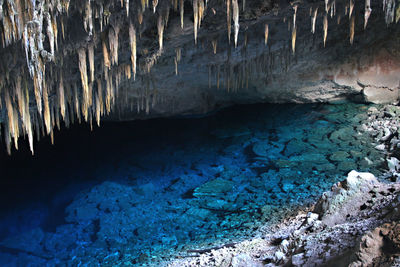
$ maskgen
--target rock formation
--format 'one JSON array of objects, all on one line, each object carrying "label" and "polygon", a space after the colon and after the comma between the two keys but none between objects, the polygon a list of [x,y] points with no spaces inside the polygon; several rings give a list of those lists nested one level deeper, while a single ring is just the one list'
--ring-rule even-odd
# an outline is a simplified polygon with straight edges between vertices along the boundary
[{"label": "rock formation", "polygon": [[148,1],[84,0],[0,0],[1,63],[0,68],[0,102],[3,136],[9,152],[11,152],[11,141],[18,149],[18,137],[27,135],[33,153],[33,136],[53,135],[54,127],[61,128],[62,122],[68,127],[72,122],[84,120],[92,125],[94,120],[100,125],[100,116],[113,120],[122,120],[179,115],[203,114],[220,107],[238,103],[273,102],[294,102],[298,103],[352,100],[384,103],[397,101],[400,75],[399,34],[400,3],[395,0],[385,0],[381,3],[327,0],[323,2],[301,1],[284,2],[228,0],[224,2],[198,0]]}]

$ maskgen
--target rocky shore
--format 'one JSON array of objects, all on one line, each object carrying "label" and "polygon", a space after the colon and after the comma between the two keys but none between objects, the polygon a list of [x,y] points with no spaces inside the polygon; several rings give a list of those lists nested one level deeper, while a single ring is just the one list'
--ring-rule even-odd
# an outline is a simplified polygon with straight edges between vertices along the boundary
[{"label": "rocky shore", "polygon": [[350,171],[345,179],[333,185],[330,191],[324,192],[317,202],[306,207],[300,208],[297,214],[285,218],[276,224],[259,228],[254,238],[238,243],[190,251],[186,254],[179,255],[171,261],[164,264],[166,266],[231,266],[236,267],[243,266],[400,266],[400,166],[399,162],[400,148],[400,107],[392,105],[369,107],[362,118],[362,122],[355,128],[360,134],[367,133],[373,138],[375,149],[383,154],[377,165],[365,156],[364,160],[366,164],[374,165],[382,171],[377,177],[373,173]]}]

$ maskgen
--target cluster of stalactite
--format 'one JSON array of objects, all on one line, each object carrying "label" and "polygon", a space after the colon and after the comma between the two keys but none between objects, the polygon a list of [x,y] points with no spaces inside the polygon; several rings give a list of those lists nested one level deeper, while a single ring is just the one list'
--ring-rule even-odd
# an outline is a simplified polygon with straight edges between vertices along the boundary
[{"label": "cluster of stalactite", "polygon": [[[0,0],[0,36],[4,54],[14,50],[13,61],[18,61],[15,45],[21,44],[20,48],[25,55],[24,63],[11,70],[5,61],[0,66],[0,107],[3,111],[3,133],[8,152],[11,153],[12,144],[18,150],[18,137],[27,136],[32,154],[34,134],[38,138],[45,135],[50,135],[53,142],[55,126],[59,128],[62,120],[67,127],[76,120],[100,124],[100,118],[111,112],[116,102],[120,83],[124,80],[140,78],[140,84],[145,84],[144,88],[138,88],[137,102],[133,104],[126,101],[118,101],[140,111],[150,112],[151,107],[163,101],[150,81],[151,69],[163,54],[165,29],[168,25],[170,9],[179,12],[181,28],[184,28],[185,0],[151,0],[130,1],[126,0],[86,0],[70,2],[70,0]],[[309,11],[311,19],[311,32],[315,33],[317,23],[322,23],[324,47],[327,41],[329,20],[336,16],[338,25],[342,17],[348,17],[350,44],[354,41],[355,23],[355,0],[345,0],[343,10],[339,10],[336,0],[325,0],[324,5],[314,4]],[[259,65],[256,59],[238,64],[213,65],[209,67],[210,75],[209,84],[218,87],[224,86],[229,91],[236,91],[240,88],[248,88],[250,74]],[[138,44],[141,32],[136,30],[143,24],[144,16],[156,14],[157,20],[154,24],[157,30],[158,49],[138,63]],[[67,29],[70,8],[81,15],[84,30],[87,38],[72,49],[63,46]],[[238,47],[240,5],[238,0],[225,0],[228,40],[230,44],[232,24],[234,45]],[[191,2],[193,9],[193,25],[194,43],[197,43],[199,32],[207,11],[208,0],[186,0]],[[291,52],[295,53],[299,26],[295,23],[299,14],[300,2],[292,2],[292,18],[287,20],[288,28],[291,33]],[[382,0],[386,23],[398,22],[400,15],[400,4],[394,0]],[[72,78],[72,71],[63,67],[65,56],[75,58],[79,72],[79,84]],[[129,40],[130,60],[119,59],[120,40]],[[178,75],[179,63],[182,59],[182,47],[175,47],[175,74]],[[372,11],[369,0],[365,0],[364,25],[365,29]],[[264,32],[259,34],[267,47],[271,24],[265,23]],[[120,22],[121,18],[113,19],[113,12],[117,6],[125,11],[125,19]],[[212,39],[213,54],[217,53],[217,39]],[[269,57],[268,68],[272,68],[274,57]],[[242,0],[241,10],[245,11],[246,1]],[[95,60],[101,59],[101,64],[96,64]],[[247,39],[243,38],[246,47]],[[102,53],[101,58],[95,56]]]}]

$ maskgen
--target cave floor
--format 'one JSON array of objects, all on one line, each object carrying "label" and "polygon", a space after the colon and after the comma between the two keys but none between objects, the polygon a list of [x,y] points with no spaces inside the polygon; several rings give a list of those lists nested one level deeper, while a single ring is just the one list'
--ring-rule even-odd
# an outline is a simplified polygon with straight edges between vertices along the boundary
[{"label": "cave floor", "polygon": [[181,118],[124,123],[106,123],[91,134],[85,125],[56,134],[56,144],[53,148],[44,141],[38,147],[36,157],[31,157],[23,150],[8,158],[2,156],[2,166],[0,225],[0,266],[123,266],[142,265],[157,266],[171,258],[192,256],[190,252],[235,243],[256,235],[260,227],[277,222],[281,219],[312,203],[336,182],[342,180],[350,170],[368,171],[378,175],[382,164],[382,156],[368,135],[361,133],[361,122],[365,120],[368,106],[355,104],[330,105],[326,104],[304,105],[263,105],[241,106],[223,110],[204,118]]}]

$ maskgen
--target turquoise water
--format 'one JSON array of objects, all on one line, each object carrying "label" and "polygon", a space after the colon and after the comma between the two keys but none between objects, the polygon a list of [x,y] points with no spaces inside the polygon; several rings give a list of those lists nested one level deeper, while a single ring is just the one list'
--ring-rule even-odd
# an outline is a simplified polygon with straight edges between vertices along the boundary
[{"label": "turquoise water", "polygon": [[25,149],[11,156],[1,155],[2,168],[0,234],[0,266],[7,266],[118,266],[143,265],[158,266],[160,261],[183,255],[189,250],[236,242],[253,235],[260,226],[272,223],[317,199],[319,195],[345,176],[351,170],[379,172],[382,167],[381,156],[374,148],[369,137],[360,132],[362,122],[366,117],[367,106],[354,104],[336,105],[315,105],[258,105],[234,107],[203,118],[177,118],[125,123],[106,123],[92,134],[84,124],[56,134],[56,145],[51,147],[46,139],[38,145],[36,157],[31,157]]}]

